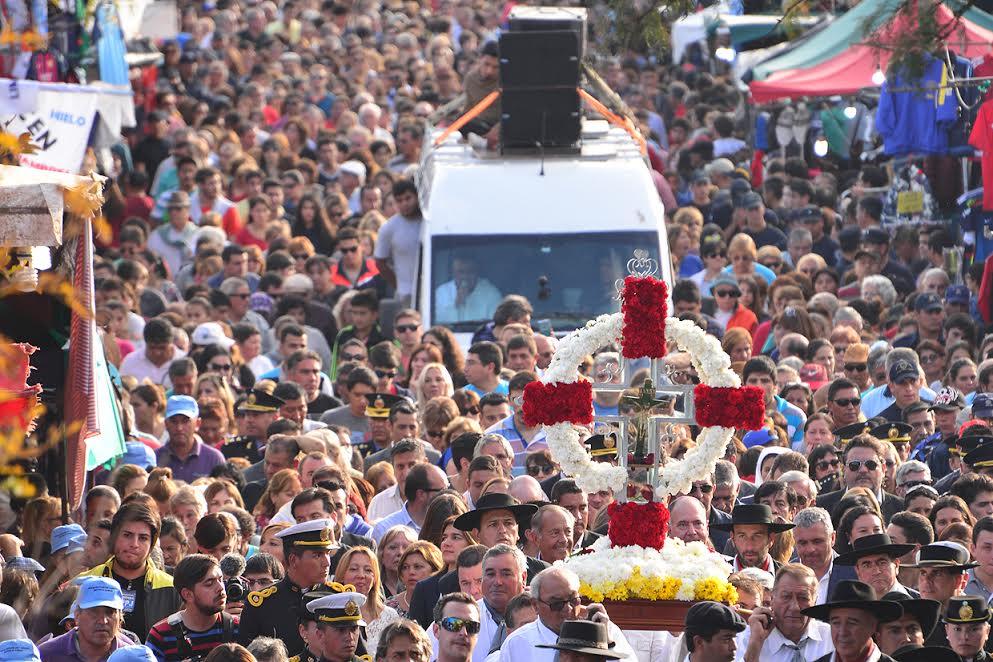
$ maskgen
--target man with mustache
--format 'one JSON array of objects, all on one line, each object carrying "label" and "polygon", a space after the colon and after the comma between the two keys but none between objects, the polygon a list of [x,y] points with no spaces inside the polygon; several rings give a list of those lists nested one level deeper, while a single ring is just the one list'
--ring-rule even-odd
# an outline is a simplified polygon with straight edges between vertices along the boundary
[{"label": "man with mustache", "polygon": [[124,600],[120,586],[113,579],[101,577],[88,577],[81,583],[74,614],[76,626],[67,633],[53,638],[38,647],[43,660],[75,661],[104,660],[119,648],[131,646],[136,643],[122,633]]}]

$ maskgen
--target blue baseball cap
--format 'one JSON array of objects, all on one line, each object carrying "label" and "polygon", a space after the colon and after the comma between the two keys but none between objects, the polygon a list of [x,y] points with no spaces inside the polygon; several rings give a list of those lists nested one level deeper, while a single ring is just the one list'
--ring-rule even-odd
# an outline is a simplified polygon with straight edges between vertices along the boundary
[{"label": "blue baseball cap", "polygon": [[761,446],[778,441],[778,437],[772,431],[767,428],[763,428],[759,430],[749,432],[745,434],[742,441],[746,448],[751,448],[757,446]]},{"label": "blue baseball cap", "polygon": [[149,647],[142,645],[135,645],[118,648],[108,659],[107,662],[158,662]]},{"label": "blue baseball cap", "polygon": [[44,566],[34,559],[29,557],[15,556],[6,560],[5,570],[15,570],[24,571],[32,573],[39,572],[44,572]]},{"label": "blue baseball cap", "polygon": [[101,577],[89,577],[81,583],[77,601],[78,608],[83,609],[98,607],[108,607],[122,611],[124,606],[122,592],[119,584],[112,579]]},{"label": "blue baseball cap", "polygon": [[968,288],[963,285],[951,285],[946,289],[945,298],[945,303],[966,304],[970,303],[970,294]]},{"label": "blue baseball cap", "polygon": [[126,453],[119,459],[118,464],[131,464],[146,469],[157,464],[156,458],[154,452],[147,446],[140,442],[126,442]]},{"label": "blue baseball cap", "polygon": [[972,416],[975,418],[993,418],[993,395],[986,393],[980,393],[975,395],[972,405]]},{"label": "blue baseball cap", "polygon": [[51,547],[51,552],[54,553],[68,547],[72,539],[80,535],[85,537],[86,533],[80,524],[72,524],[55,527],[52,532]]},{"label": "blue baseball cap", "polygon": [[930,293],[922,293],[917,296],[914,305],[914,310],[919,312],[922,311],[935,311],[942,310],[943,308],[941,300],[936,294]]},{"label": "blue baseball cap", "polygon": [[40,652],[33,642],[27,639],[14,639],[3,642],[0,642],[0,660],[7,662],[41,662]]},{"label": "blue baseball cap", "polygon": [[176,415],[183,415],[191,419],[195,419],[199,417],[199,409],[197,403],[191,396],[181,395],[173,395],[168,400],[164,418],[170,418]]}]

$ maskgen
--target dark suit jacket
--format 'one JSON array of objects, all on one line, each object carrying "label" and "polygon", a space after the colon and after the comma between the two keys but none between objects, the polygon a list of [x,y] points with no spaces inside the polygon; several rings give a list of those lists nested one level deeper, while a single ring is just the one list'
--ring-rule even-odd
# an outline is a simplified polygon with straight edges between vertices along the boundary
[{"label": "dark suit jacket", "polygon": [[715,550],[724,550],[731,538],[730,531],[722,531],[713,527],[714,524],[723,524],[732,522],[729,514],[712,507],[708,522],[710,538]]},{"label": "dark suit jacket", "polygon": [[836,587],[840,581],[851,580],[858,580],[857,574],[855,570],[854,566],[845,566],[834,564],[829,580],[828,591],[828,599],[833,594]]},{"label": "dark suit jacket", "polygon": [[[813,662],[831,662],[834,653],[833,651],[827,654],[822,657],[817,659]],[[880,653],[879,662],[896,662],[893,658],[885,654]],[[928,643],[926,644],[929,646],[932,644]]]},{"label": "dark suit jacket", "polygon": [[[893,494],[883,492],[883,501],[880,506],[886,525],[894,514],[903,510],[903,499]],[[841,489],[836,491],[824,494],[817,497],[816,502],[817,506],[823,508],[833,515],[833,510],[847,490]]]},{"label": "dark suit jacket", "polygon": [[597,540],[601,538],[602,536],[590,530],[585,530],[583,536],[579,542],[578,548],[585,549],[592,545]]},{"label": "dark suit jacket", "polygon": [[254,481],[247,484],[244,489],[242,495],[246,510],[251,513],[259,501],[267,486],[267,481]]},{"label": "dark suit jacket", "polygon": [[442,594],[441,587],[441,580],[448,575],[454,576],[455,590],[458,591],[458,581],[456,571],[449,572],[444,570],[416,583],[411,597],[407,617],[417,622],[426,630],[433,621],[433,608]]},{"label": "dark suit jacket", "polygon": [[543,570],[551,566],[548,563],[531,557],[526,557],[527,563],[527,580],[529,584],[533,580],[534,576]]},{"label": "dark suit jacket", "polygon": [[260,482],[266,483],[266,477],[264,467],[264,460],[260,460],[242,471],[242,475],[247,483]]}]

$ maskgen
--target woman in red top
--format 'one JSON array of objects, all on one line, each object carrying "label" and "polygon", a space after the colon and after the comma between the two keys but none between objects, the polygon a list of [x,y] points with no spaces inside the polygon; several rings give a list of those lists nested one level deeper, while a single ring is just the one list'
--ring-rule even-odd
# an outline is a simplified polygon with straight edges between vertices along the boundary
[{"label": "woman in red top", "polygon": [[270,200],[264,196],[256,196],[250,200],[248,220],[244,227],[232,238],[235,243],[242,246],[257,246],[263,251],[267,250],[266,232],[273,216],[273,209]]}]

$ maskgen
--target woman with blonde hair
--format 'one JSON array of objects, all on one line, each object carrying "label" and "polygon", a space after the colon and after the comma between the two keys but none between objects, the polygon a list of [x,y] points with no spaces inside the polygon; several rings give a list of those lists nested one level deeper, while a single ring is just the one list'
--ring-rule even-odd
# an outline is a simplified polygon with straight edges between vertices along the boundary
[{"label": "woman with blonde hair", "polygon": [[410,599],[417,583],[440,571],[444,565],[441,552],[433,543],[422,540],[417,540],[409,545],[400,557],[398,571],[404,590],[387,600],[387,605],[392,607],[405,618],[410,608]]},{"label": "woman with blonde hair", "polygon": [[285,560],[283,552],[283,548],[282,539],[276,537],[276,534],[292,525],[287,522],[268,524],[260,533],[259,551],[271,554],[285,566]]},{"label": "woman with blonde hair", "polygon": [[361,608],[362,619],[366,624],[365,632],[368,650],[376,650],[380,636],[388,625],[400,619],[400,614],[393,608],[385,604],[378,561],[374,552],[367,547],[359,546],[347,550],[338,562],[334,580],[340,584],[353,586],[357,592],[367,597],[366,601]]},{"label": "woman with blonde hair", "polygon": [[425,364],[412,384],[416,402],[422,406],[428,401],[439,396],[451,397],[454,393],[454,387],[452,378],[447,368],[441,362]]},{"label": "woman with blonde hair", "polygon": [[443,363],[442,351],[437,346],[423,343],[413,349],[410,356],[407,373],[405,376],[407,387],[411,387],[419,377],[420,373],[426,365],[436,363]]},{"label": "woman with blonde hair", "polygon": [[398,525],[389,529],[384,535],[377,547],[377,558],[380,568],[381,584],[387,598],[394,596],[398,591],[402,590],[399,570],[401,557],[407,548],[416,541],[416,535],[413,530],[406,526]]},{"label": "woman with blonde hair", "polygon": [[234,420],[234,408],[235,396],[229,384],[221,374],[214,372],[208,372],[198,376],[197,380],[194,386],[193,397],[199,402],[208,398],[214,398],[223,403],[229,427]]},{"label": "woman with blonde hair", "polygon": [[50,553],[50,543],[52,530],[62,523],[61,516],[62,503],[61,499],[51,496],[40,496],[31,500],[25,505],[22,517],[22,527],[21,538],[24,543],[24,555],[44,563],[43,559]]},{"label": "woman with blonde hair", "polygon": [[114,469],[111,474],[109,480],[110,485],[117,491],[122,500],[133,493],[141,491],[146,487],[148,480],[148,472],[143,468],[133,464],[122,464]]},{"label": "woman with blonde hair", "polygon": [[244,508],[244,502],[242,497],[236,486],[228,480],[222,479],[214,479],[208,485],[204,491],[204,498],[207,504],[207,513],[212,514],[216,513],[229,506],[234,505],[240,508]]},{"label": "woman with blonde hair", "polygon": [[287,503],[303,490],[299,475],[296,469],[287,468],[279,471],[270,479],[253,512],[257,525],[261,529],[268,525],[272,517]]}]

